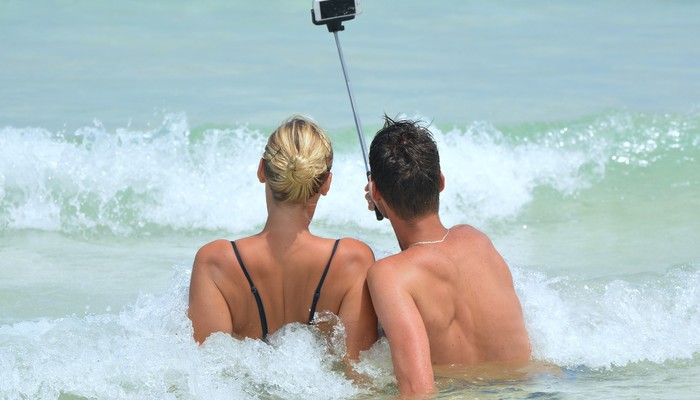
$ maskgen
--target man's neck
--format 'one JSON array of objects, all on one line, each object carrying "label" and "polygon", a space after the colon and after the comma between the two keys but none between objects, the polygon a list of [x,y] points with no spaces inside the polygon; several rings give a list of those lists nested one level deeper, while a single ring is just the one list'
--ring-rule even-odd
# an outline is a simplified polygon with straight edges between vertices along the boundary
[{"label": "man's neck", "polygon": [[421,244],[441,243],[445,238],[448,233],[448,229],[443,225],[437,213],[431,213],[414,220],[409,221],[396,217],[390,219],[394,231],[401,249],[403,251],[414,245]]}]

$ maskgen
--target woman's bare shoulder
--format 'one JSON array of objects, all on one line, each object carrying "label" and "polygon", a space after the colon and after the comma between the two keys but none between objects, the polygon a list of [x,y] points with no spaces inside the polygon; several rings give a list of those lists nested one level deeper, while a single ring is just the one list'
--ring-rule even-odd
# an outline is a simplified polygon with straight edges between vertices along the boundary
[{"label": "woman's bare shoulder", "polygon": [[356,239],[347,237],[340,239],[337,251],[336,256],[343,266],[343,267],[353,271],[366,271],[371,266],[375,259],[372,249],[365,243]]},{"label": "woman's bare shoulder", "polygon": [[210,268],[220,266],[227,262],[232,257],[232,246],[229,240],[220,239],[208,243],[204,245],[197,251],[194,262],[194,267]]}]

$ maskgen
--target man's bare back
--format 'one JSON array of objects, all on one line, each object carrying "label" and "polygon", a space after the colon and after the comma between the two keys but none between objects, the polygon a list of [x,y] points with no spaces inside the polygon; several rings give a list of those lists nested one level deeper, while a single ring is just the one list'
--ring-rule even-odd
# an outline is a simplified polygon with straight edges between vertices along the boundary
[{"label": "man's bare back", "polygon": [[443,243],[414,246],[399,255],[411,261],[407,266],[416,269],[416,277],[407,283],[406,290],[410,291],[425,324],[431,347],[431,357],[433,364],[472,364],[490,361],[527,361],[530,357],[530,347],[519,300],[515,295],[510,271],[487,237],[470,226],[463,225],[450,228],[450,236]]},{"label": "man's bare back", "polygon": [[369,209],[377,208],[390,222],[402,252],[377,261],[370,269],[367,280],[375,310],[389,342],[394,370],[401,394],[431,393],[435,390],[433,365],[486,363],[525,364],[530,360],[530,345],[521,307],[506,263],[486,236],[471,226],[460,225],[447,229],[439,218],[439,196],[445,186],[445,178],[441,171],[437,145],[431,133],[418,122],[409,120],[395,121],[385,116],[385,126],[377,132],[370,147],[371,177],[366,189]]},{"label": "man's bare back", "polygon": [[[368,280],[375,308],[380,315],[402,313],[406,318],[405,324],[423,325],[425,339],[428,343],[430,365],[473,364],[488,362],[524,363],[530,360],[530,342],[525,326],[520,303],[515,293],[510,272],[506,264],[485,235],[468,225],[458,225],[450,229],[448,235],[443,242],[413,245],[400,253],[380,260],[372,267]],[[404,298],[405,303],[395,301]],[[405,308],[413,308],[409,313]]]}]

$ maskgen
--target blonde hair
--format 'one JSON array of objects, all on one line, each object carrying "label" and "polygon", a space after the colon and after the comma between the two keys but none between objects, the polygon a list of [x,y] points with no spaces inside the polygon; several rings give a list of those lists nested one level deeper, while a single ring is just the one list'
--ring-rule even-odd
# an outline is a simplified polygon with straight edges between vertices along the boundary
[{"label": "blonde hair", "polygon": [[280,125],[270,136],[263,155],[264,175],[276,200],[288,202],[305,202],[311,197],[317,194],[329,175],[333,158],[333,150],[329,139],[320,127],[310,119],[304,116],[294,115]]}]

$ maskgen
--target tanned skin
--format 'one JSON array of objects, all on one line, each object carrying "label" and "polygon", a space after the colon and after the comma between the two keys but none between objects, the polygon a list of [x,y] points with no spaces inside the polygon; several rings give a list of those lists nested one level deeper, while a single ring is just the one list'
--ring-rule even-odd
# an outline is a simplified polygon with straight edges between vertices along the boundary
[{"label": "tanned skin", "polygon": [[[302,205],[276,201],[266,183],[268,218],[261,233],[235,241],[243,261],[262,298],[270,334],[289,322],[307,322],[314,292],[332,251],[334,240],[318,237],[308,231],[318,199],[329,191],[331,179],[330,175],[319,192]],[[202,344],[213,332],[224,332],[237,337],[261,338],[262,330],[257,306],[249,284],[236,258],[230,242],[226,240],[218,240],[207,244],[199,250],[194,260],[189,297],[189,317],[193,323],[195,340]],[[365,276],[375,257],[366,244],[352,238],[343,238],[340,242],[325,280],[316,311],[329,311],[338,315],[346,330],[348,359],[357,360],[360,351],[368,349],[377,339],[377,319],[372,304]],[[258,169],[258,180],[266,184],[262,159]]]},{"label": "tanned skin", "polygon": [[[505,262],[486,235],[469,225],[457,225],[447,229],[441,222],[437,212],[430,212],[410,220],[402,219],[384,199],[374,183],[367,186],[370,211],[376,206],[390,221],[402,251],[377,261],[371,268],[368,277],[369,289],[376,312],[390,345],[393,365],[401,396],[431,393],[435,391],[433,367],[452,364],[500,363],[511,366],[526,365],[532,356],[520,302],[514,289],[511,273]],[[441,173],[440,192],[444,187],[444,177]],[[435,242],[422,244],[417,242]]]}]

